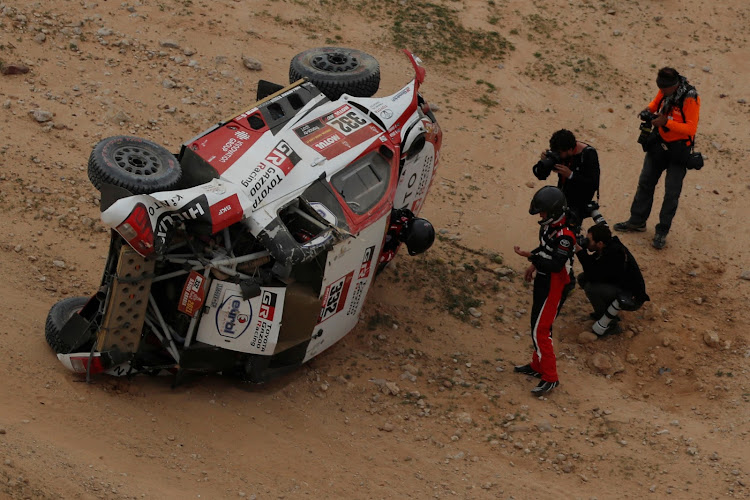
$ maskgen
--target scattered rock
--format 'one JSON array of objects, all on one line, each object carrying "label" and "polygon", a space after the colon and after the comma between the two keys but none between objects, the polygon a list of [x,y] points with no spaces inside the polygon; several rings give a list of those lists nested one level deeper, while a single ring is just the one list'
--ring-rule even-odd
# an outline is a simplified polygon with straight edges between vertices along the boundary
[{"label": "scattered rock", "polygon": [[[159,42],[160,46],[165,48],[169,48],[178,49],[180,44],[176,41],[169,39],[166,40],[163,40]],[[185,54],[188,55],[192,55],[190,54]]]},{"label": "scattered rock", "polygon": [[470,424],[474,421],[473,420],[471,416],[468,412],[461,412],[457,414],[456,415],[456,421],[461,424]]},{"label": "scattered rock", "polygon": [[710,347],[715,348],[719,347],[721,343],[719,336],[717,332],[712,330],[709,330],[704,333],[703,339],[706,345]]},{"label": "scattered rock", "polygon": [[130,122],[132,119],[128,114],[121,110],[113,114],[110,119],[110,122],[117,124]]},{"label": "scattered rock", "polygon": [[750,280],[750,270],[745,270],[739,275],[740,279],[746,280]]},{"label": "scattered rock", "polygon": [[584,331],[579,334],[576,341],[580,344],[586,344],[594,342],[598,339],[598,336],[594,333],[590,331]]},{"label": "scattered rock", "polygon": [[612,375],[624,371],[624,366],[620,360],[616,357],[611,357],[603,353],[594,353],[588,360],[588,365],[599,373],[606,375]]},{"label": "scattered rock", "polygon": [[262,71],[262,63],[256,59],[248,56],[243,55],[242,58],[243,65],[248,69],[254,71]]},{"label": "scattered rock", "polygon": [[54,115],[52,112],[40,109],[36,109],[30,112],[32,116],[37,122],[41,123],[45,123],[51,121]]},{"label": "scattered rock", "polygon": [[392,382],[386,382],[384,386],[382,388],[382,392],[386,394],[395,395],[399,394],[400,390],[396,383]]},{"label": "scattered rock", "polygon": [[9,63],[11,64],[0,63],[0,72],[4,75],[11,75],[24,74],[29,73],[30,70],[29,67],[22,64],[17,64]]}]

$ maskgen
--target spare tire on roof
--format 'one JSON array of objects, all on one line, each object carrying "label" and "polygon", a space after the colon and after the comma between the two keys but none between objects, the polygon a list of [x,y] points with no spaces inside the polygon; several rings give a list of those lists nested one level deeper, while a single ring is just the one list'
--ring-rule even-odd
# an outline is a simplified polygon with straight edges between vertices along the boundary
[{"label": "spare tire on roof", "polygon": [[380,70],[378,61],[371,55],[361,51],[353,49],[336,47],[311,48],[298,54],[291,60],[289,74],[290,84],[304,77],[314,84],[327,97],[332,100],[339,99],[342,94],[348,94],[357,97],[370,97],[377,92],[380,80]]}]

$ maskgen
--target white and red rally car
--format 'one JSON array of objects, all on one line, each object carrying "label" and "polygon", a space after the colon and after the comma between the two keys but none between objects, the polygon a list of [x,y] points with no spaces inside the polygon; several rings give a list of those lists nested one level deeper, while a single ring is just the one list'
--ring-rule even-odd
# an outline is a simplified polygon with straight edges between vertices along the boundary
[{"label": "white and red rally car", "polygon": [[142,372],[218,372],[235,374],[259,383],[294,368],[322,352],[355,328],[374,277],[404,242],[412,255],[427,250],[435,238],[431,224],[416,216],[423,205],[438,164],[442,133],[431,110],[418,91],[426,75],[417,58],[405,51],[416,77],[393,95],[372,98],[379,84],[379,66],[373,57],[352,49],[324,48],[304,51],[291,61],[289,87],[260,81],[257,104],[184,143],[178,156],[149,141],[124,135],[105,139],[92,150],[88,176],[101,192],[102,221],[113,229],[108,259],[100,288],[92,297],[67,298],[51,307],[44,332],[63,364],[74,372],[125,375]]}]

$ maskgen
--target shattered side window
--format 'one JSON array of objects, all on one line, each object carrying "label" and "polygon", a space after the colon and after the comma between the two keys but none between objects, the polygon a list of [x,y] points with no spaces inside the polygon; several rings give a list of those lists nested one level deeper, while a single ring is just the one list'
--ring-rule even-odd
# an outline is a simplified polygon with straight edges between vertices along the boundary
[{"label": "shattered side window", "polygon": [[373,152],[349,166],[331,178],[331,184],[342,197],[353,212],[358,215],[363,215],[375,206],[385,194],[389,183],[390,171],[390,164],[385,158],[376,152]]}]

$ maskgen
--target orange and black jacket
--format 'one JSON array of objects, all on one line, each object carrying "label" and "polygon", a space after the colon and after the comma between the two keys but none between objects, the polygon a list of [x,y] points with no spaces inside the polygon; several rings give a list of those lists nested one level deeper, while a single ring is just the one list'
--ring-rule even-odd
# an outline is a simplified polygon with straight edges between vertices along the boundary
[{"label": "orange and black jacket", "polygon": [[[665,126],[659,128],[659,132],[664,142],[687,141],[688,145],[692,145],[692,141],[696,134],[700,111],[700,98],[694,91],[689,93],[685,96],[681,107],[674,105],[669,109],[665,109],[660,112],[668,116],[668,121]],[[648,106],[648,110],[653,113],[658,113],[665,97],[661,89],[660,89],[655,97]]]}]

